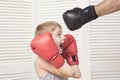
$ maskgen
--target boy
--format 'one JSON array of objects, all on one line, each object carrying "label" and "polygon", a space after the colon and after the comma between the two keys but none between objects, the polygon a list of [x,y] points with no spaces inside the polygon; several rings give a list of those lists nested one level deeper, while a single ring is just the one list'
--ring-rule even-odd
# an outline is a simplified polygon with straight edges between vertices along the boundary
[{"label": "boy", "polygon": [[78,65],[79,61],[78,63],[77,49],[75,40],[72,35],[68,34],[67,35],[63,35],[62,31],[62,27],[57,23],[53,21],[47,21],[49,22],[45,22],[37,26],[35,33],[35,37],[31,42],[31,47],[32,51],[38,55],[38,56],[35,61],[35,65],[36,71],[38,75],[40,80],[68,80],[68,77],[80,78],[80,71]]}]

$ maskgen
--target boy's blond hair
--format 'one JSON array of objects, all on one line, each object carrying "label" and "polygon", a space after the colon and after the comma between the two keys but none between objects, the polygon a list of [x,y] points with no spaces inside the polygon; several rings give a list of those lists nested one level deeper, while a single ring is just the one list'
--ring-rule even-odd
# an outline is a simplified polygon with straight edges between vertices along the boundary
[{"label": "boy's blond hair", "polygon": [[51,32],[55,30],[56,28],[57,27],[62,28],[61,25],[54,21],[48,21],[46,22],[45,22],[41,24],[38,25],[35,31],[35,37],[43,33],[47,32]]}]

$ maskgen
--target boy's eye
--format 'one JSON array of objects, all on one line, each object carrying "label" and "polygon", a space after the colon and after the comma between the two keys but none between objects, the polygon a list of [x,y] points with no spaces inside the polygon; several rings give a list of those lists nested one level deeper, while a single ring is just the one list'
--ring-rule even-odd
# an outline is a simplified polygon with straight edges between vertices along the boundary
[{"label": "boy's eye", "polygon": [[57,34],[60,36],[62,34]]},{"label": "boy's eye", "polygon": [[62,34],[58,34],[59,38],[61,35]]}]

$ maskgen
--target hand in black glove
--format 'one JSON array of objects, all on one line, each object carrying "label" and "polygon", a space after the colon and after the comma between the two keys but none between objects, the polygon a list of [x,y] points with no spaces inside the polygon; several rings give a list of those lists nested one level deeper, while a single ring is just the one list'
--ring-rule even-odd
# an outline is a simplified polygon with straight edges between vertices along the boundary
[{"label": "hand in black glove", "polygon": [[84,24],[97,18],[98,17],[95,11],[94,6],[89,6],[83,9],[79,8],[74,8],[71,10],[66,11],[63,15],[63,17],[64,21],[68,28],[68,29],[73,30],[75,30],[82,27]]}]

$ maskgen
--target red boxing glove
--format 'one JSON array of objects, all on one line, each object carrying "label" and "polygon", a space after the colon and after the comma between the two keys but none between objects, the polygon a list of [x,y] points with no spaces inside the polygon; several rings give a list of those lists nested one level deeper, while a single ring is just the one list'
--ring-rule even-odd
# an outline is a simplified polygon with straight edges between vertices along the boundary
[{"label": "red boxing glove", "polygon": [[68,64],[73,65],[78,65],[79,63],[78,57],[77,52],[78,54],[76,42],[73,36],[69,34],[68,34],[64,36],[66,37],[65,40],[65,41],[63,45],[63,53],[62,54],[65,59],[66,59]]},{"label": "red boxing glove", "polygon": [[30,45],[33,52],[39,56],[53,65],[57,68],[59,68],[64,64],[64,60],[63,56],[59,54],[58,49],[55,43],[54,42],[53,38],[52,37],[51,33],[46,33],[42,34],[36,37],[32,40]]}]

